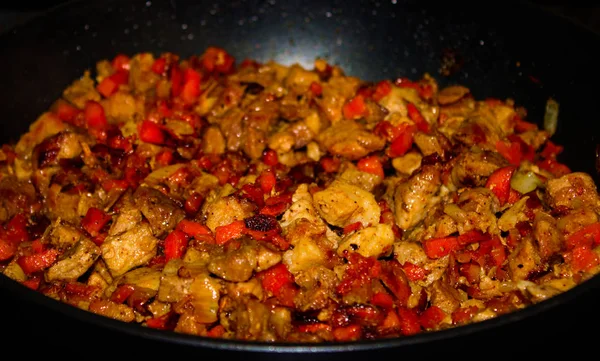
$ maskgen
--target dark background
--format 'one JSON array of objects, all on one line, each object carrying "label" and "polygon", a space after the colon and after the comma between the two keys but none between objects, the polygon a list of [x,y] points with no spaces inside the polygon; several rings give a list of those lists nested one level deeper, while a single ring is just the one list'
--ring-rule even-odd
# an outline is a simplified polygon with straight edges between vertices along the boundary
[{"label": "dark background", "polygon": [[[5,351],[16,350],[20,357],[52,357],[83,358],[95,357],[124,359],[130,357],[155,359],[165,357],[197,357],[203,360],[258,358],[263,355],[200,349],[180,345],[174,346],[155,340],[140,339],[111,329],[100,329],[59,313],[48,312],[45,308],[29,307],[27,301],[10,297],[9,290],[0,287],[0,341]],[[591,289],[575,303],[561,304],[551,313],[542,313],[525,321],[516,322],[509,326],[485,330],[464,338],[440,341],[432,345],[418,345],[400,350],[386,350],[363,352],[355,352],[351,354],[312,355],[308,357],[323,359],[364,359],[370,357],[398,359],[419,356],[438,357],[442,356],[474,358],[503,357],[529,357],[544,358],[564,354],[574,358],[591,351],[592,355],[596,355],[596,328],[600,319],[597,311],[600,291]],[[563,16],[600,35],[600,7],[573,3],[536,1],[543,7],[559,16]],[[60,1],[47,1],[42,5],[23,2],[6,2],[0,6],[0,33],[44,11],[45,7],[60,3]],[[307,359],[307,355],[286,355],[286,359]],[[275,358],[272,354],[260,359]]]}]

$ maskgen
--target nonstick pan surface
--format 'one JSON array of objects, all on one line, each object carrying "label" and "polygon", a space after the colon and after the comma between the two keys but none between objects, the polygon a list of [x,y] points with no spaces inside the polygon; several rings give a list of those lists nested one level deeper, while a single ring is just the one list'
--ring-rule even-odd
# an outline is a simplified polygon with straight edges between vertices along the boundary
[{"label": "nonstick pan surface", "polygon": [[[0,102],[3,142],[15,140],[37,116],[59,97],[62,90],[86,69],[93,69],[96,60],[113,57],[118,52],[130,54],[142,51],[160,52],[169,51],[186,56],[201,53],[207,46],[218,45],[230,51],[237,59],[252,58],[261,61],[272,59],[285,64],[297,62],[310,68],[315,57],[323,57],[340,66],[349,74],[370,80],[392,79],[403,76],[417,78],[427,71],[443,84],[461,83],[470,87],[476,97],[511,97],[529,110],[529,119],[542,119],[546,98],[553,97],[561,103],[558,133],[553,139],[566,147],[561,159],[573,169],[589,172],[598,181],[595,165],[595,149],[600,128],[595,107],[600,57],[595,53],[600,44],[598,35],[542,11],[537,6],[516,2],[497,3],[490,11],[490,4],[441,4],[397,0],[363,2],[257,0],[220,2],[183,1],[96,1],[74,2],[57,8],[0,36],[0,67],[3,71]],[[162,352],[175,356],[202,355],[203,359],[240,358],[324,358],[401,357],[442,354],[455,356],[480,357],[501,353],[508,357],[523,345],[539,356],[558,347],[577,347],[581,352],[593,348],[586,326],[598,324],[600,316],[594,313],[600,281],[597,277],[562,295],[522,311],[470,326],[398,339],[346,344],[320,345],[270,345],[206,339],[152,330],[107,319],[53,301],[0,276],[3,327],[9,338],[5,342],[24,342],[24,352],[67,352],[77,357],[85,355],[155,356]],[[462,64],[450,77],[438,73],[444,57]]]}]

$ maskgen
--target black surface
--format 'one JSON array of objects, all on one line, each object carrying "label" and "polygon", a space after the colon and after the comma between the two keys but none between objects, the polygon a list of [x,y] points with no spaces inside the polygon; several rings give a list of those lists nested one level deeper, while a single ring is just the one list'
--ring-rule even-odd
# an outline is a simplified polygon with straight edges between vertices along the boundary
[{"label": "black surface", "polygon": [[[594,173],[594,151],[598,132],[595,89],[600,78],[596,67],[600,59],[595,53],[600,43],[599,36],[530,6],[505,1],[492,11],[485,8],[490,4],[471,4],[462,8],[455,3],[435,8],[411,1],[359,2],[253,1],[226,2],[154,1],[113,2],[109,5],[93,3],[66,7],[0,36],[0,68],[5,70],[1,83],[3,91],[0,107],[3,111],[3,141],[14,138],[57,97],[66,85],[101,58],[111,57],[117,52],[172,51],[186,56],[199,53],[209,45],[219,45],[229,50],[239,59],[250,57],[262,60],[274,59],[287,64],[297,61],[308,67],[316,56],[326,57],[330,62],[340,64],[350,74],[373,80],[403,76],[417,78],[422,72],[430,72],[444,84],[458,82],[471,86],[476,97],[513,97],[518,105],[526,105],[531,121],[541,120],[544,103],[550,95],[561,103],[560,123],[556,141],[567,146],[563,158],[572,168]],[[560,349],[593,349],[592,334],[584,327],[599,324],[600,316],[594,310],[600,296],[596,279],[580,288],[587,293],[573,299],[574,291],[559,299],[566,302],[536,315],[521,314],[511,317],[509,324],[425,345],[405,345],[401,348],[378,350],[377,356],[397,357],[421,353],[481,357],[496,353],[511,357],[521,345],[538,356],[553,355]],[[3,336],[8,344],[35,339],[27,351],[56,352],[64,344],[73,355],[130,353],[140,356],[152,356],[162,352],[184,355],[194,353],[207,360],[233,356],[225,351],[169,344],[153,339],[144,339],[106,327],[95,327],[96,318],[83,321],[46,307],[28,307],[27,294],[11,298],[0,294],[4,331],[12,325],[14,332]],[[465,59],[465,66],[455,75],[446,79],[438,73],[442,51],[451,48]],[[317,358],[366,358],[373,351],[325,355]],[[247,359],[259,354],[235,353],[235,357]],[[290,359],[307,357],[287,354]]]}]

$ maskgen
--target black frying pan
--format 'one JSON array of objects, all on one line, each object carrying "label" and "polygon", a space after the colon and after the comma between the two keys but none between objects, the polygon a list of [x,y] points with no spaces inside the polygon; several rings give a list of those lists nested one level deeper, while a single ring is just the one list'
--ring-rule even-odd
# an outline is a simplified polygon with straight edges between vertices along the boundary
[{"label": "black frying pan", "polygon": [[[391,79],[401,76],[417,78],[424,72],[431,72],[442,84],[461,83],[470,87],[476,97],[511,97],[529,110],[529,120],[541,120],[546,99],[551,95],[561,103],[560,121],[555,141],[566,146],[562,158],[572,169],[591,173],[598,184],[595,162],[596,135],[600,130],[595,107],[600,59],[596,52],[600,45],[600,36],[540,10],[537,6],[510,2],[461,5],[451,4],[431,6],[411,1],[385,0],[368,2],[255,0],[218,2],[214,1],[84,1],[59,7],[0,36],[0,60],[2,95],[0,101],[3,143],[16,139],[38,115],[50,105],[70,82],[100,59],[113,57],[117,52],[170,51],[186,56],[198,54],[211,44],[224,47],[240,60],[248,57],[263,61],[271,59],[288,64],[297,62],[310,67],[314,58],[318,56],[340,65],[350,74],[370,80]],[[594,350],[593,333],[585,329],[599,323],[600,317],[595,311],[600,295],[600,278],[596,277],[569,292],[521,311],[472,325],[434,333],[381,341],[327,345],[272,345],[216,340],[151,330],[111,320],[64,305],[33,292],[0,275],[2,345],[21,343],[26,347],[19,349],[26,357],[38,352],[44,356],[69,354],[76,357],[157,356],[162,352],[171,357],[187,357],[188,353],[204,359],[241,358],[280,358],[363,359],[370,356],[396,358],[442,355],[479,358],[491,356],[512,357],[522,346],[537,356],[552,355],[557,350],[570,348],[574,353]],[[453,56],[462,66],[450,76],[443,76],[437,72],[444,57]]]}]

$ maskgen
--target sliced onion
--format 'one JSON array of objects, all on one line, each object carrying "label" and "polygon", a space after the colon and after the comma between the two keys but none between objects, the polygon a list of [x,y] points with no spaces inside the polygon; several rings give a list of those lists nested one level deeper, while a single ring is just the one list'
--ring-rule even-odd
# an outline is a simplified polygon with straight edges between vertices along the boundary
[{"label": "sliced onion", "polygon": [[531,171],[525,172],[517,171],[512,177],[510,182],[511,188],[523,194],[528,193],[534,190],[538,187],[544,184],[542,180],[534,173]]},{"label": "sliced onion", "polygon": [[544,128],[549,134],[551,136],[556,132],[558,123],[559,103],[550,97],[547,102],[544,117]]}]

